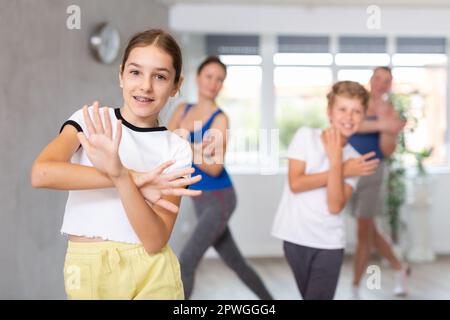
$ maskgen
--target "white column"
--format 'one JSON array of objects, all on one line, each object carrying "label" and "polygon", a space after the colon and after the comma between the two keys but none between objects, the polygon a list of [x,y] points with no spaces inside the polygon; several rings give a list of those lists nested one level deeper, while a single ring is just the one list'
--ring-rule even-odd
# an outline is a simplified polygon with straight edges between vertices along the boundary
[{"label": "white column", "polygon": [[447,94],[446,98],[447,104],[447,126],[445,138],[446,143],[447,165],[450,165],[450,158],[449,154],[450,150],[450,127],[449,129],[450,121],[450,36],[448,36],[447,39],[446,49],[447,53],[447,88],[446,92]]}]

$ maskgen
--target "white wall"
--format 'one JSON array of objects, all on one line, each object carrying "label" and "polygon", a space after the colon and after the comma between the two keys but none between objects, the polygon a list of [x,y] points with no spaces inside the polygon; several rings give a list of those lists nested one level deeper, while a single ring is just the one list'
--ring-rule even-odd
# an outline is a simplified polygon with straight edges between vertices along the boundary
[{"label": "white wall", "polygon": [[366,28],[369,15],[366,11],[368,6],[345,6],[335,7],[329,6],[325,7],[311,6],[278,6],[262,5],[258,6],[244,5],[190,4],[179,4],[171,7],[169,14],[169,25],[173,30],[182,32],[219,33],[255,33],[264,34],[283,33],[294,34],[298,33],[319,34],[341,33],[352,34],[387,34],[392,33],[404,35],[450,35],[450,8],[437,8],[417,7],[409,8],[381,7],[381,29],[375,30]]}]

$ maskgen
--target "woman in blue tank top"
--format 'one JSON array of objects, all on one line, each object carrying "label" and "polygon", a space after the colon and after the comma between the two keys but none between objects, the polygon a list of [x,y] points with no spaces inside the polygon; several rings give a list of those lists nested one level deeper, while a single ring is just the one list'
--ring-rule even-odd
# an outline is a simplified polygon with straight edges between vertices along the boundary
[{"label": "woman in blue tank top", "polygon": [[254,270],[246,261],[240,252],[233,238],[228,226],[228,222],[236,206],[236,195],[230,178],[224,166],[228,123],[228,119],[221,109],[217,107],[215,101],[222,88],[226,75],[226,66],[216,57],[208,57],[197,69],[198,101],[194,104],[181,104],[174,113],[168,125],[169,130],[174,130],[191,142],[194,154],[193,166],[195,170],[194,176],[199,174],[203,177],[201,181],[190,186],[190,189],[202,190],[202,195],[194,199],[194,206],[198,222],[192,235],[181,252],[180,259],[182,277],[186,299],[190,298],[193,288],[196,268],[209,247],[213,246],[225,263],[236,272],[240,279],[261,299],[272,299],[272,297],[259,277]]}]

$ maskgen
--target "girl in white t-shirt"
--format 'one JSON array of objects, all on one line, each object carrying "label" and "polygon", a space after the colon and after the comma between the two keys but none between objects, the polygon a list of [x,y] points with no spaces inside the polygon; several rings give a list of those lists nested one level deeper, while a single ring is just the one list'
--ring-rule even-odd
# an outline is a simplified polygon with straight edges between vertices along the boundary
[{"label": "girl in white t-shirt", "polygon": [[97,101],[90,109],[86,106],[74,113],[64,124],[59,135],[39,155],[32,167],[32,183],[33,187],[70,190],[61,232],[68,235],[69,240],[64,269],[65,288],[68,297],[72,299],[183,299],[183,291],[178,260],[167,244],[176,219],[181,196],[200,195],[199,191],[185,189],[186,186],[199,181],[200,177],[183,178],[191,173],[192,152],[189,143],[157,124],[159,113],[170,97],[175,95],[181,84],[182,57],[180,48],[171,35],[158,28],[135,34],[126,48],[119,74],[124,103],[122,108],[104,108],[100,111]]},{"label": "girl in white t-shirt", "polygon": [[347,142],[348,138],[355,133],[363,120],[368,101],[368,94],[364,87],[353,81],[343,81],[335,84],[328,96],[328,114],[330,127],[324,130],[309,128],[300,128],[296,133],[288,149],[289,166],[288,179],[274,222],[272,232],[274,236],[283,240],[284,251],[288,262],[293,271],[299,289],[303,299],[333,299],[343,258],[345,239],[344,221],[341,214],[356,185],[358,177],[372,174],[378,165],[378,160],[369,160],[374,156],[373,152],[361,156]]}]

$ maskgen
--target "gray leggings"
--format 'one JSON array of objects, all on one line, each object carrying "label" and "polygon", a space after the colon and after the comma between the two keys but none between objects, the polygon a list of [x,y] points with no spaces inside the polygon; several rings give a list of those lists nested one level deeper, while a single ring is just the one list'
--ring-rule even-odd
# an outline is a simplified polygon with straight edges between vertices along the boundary
[{"label": "gray leggings", "polygon": [[304,300],[332,300],[334,296],[343,259],[344,249],[318,249],[299,245],[285,241],[283,244],[285,255],[293,272],[300,292]]},{"label": "gray leggings", "polygon": [[198,265],[203,256],[209,247],[213,246],[223,260],[238,276],[260,299],[271,300],[272,297],[259,277],[253,269],[249,266],[240,252],[236,244],[228,227],[228,221],[236,206],[236,197],[234,189],[231,187],[225,189],[209,191],[203,191],[202,195],[193,199],[198,222],[194,232],[182,251],[180,257],[181,272],[186,299],[190,299],[194,283],[195,272]]}]

